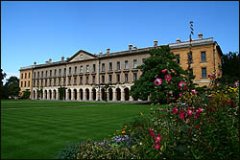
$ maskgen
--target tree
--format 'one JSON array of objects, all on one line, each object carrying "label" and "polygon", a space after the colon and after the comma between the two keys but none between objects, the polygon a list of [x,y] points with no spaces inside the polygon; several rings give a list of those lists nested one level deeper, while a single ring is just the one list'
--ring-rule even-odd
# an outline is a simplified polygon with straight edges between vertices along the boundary
[{"label": "tree", "polygon": [[225,84],[232,84],[236,81],[239,80],[240,74],[240,56],[238,52],[229,52],[229,53],[222,56],[222,67],[221,65],[222,72],[222,76],[220,80],[222,82]]},{"label": "tree", "polygon": [[5,97],[3,98],[7,98],[12,97],[10,98],[17,97],[19,94],[20,89],[19,86],[19,79],[17,77],[13,76],[12,76],[8,79],[7,80],[7,81],[5,85],[4,86],[6,93]]},{"label": "tree", "polygon": [[66,96],[66,89],[68,88],[63,87],[59,87],[58,90],[59,94],[59,98],[60,100],[64,100]]},{"label": "tree", "polygon": [[[130,93],[134,99],[138,99],[147,100],[149,95],[151,102],[156,103],[168,103],[175,100],[179,97],[179,94],[183,88],[177,86],[180,83],[185,85],[187,81],[187,72],[182,69],[176,61],[176,57],[170,50],[169,46],[163,46],[156,49],[150,50],[150,57],[145,60],[143,65],[138,68],[142,69],[142,76],[137,80],[135,82],[131,89]],[[185,89],[186,85],[184,88]]]},{"label": "tree", "polygon": [[25,89],[27,90],[23,91],[23,96],[22,94],[21,99],[29,99],[31,94],[31,93],[29,89]]},{"label": "tree", "polygon": [[0,74],[1,78],[1,82],[0,95],[1,100],[2,98],[3,97],[4,97],[5,92],[4,88],[3,81],[6,76],[6,72],[5,74],[1,68],[1,76]]}]

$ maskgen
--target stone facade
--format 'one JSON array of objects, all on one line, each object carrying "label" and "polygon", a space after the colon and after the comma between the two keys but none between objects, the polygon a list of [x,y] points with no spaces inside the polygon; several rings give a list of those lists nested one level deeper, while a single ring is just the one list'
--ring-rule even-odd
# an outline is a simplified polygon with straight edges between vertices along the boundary
[{"label": "stone facade", "polygon": [[[21,91],[27,89],[31,89],[31,99],[37,99],[58,100],[60,94],[58,89],[65,86],[66,90],[65,96],[63,99],[67,100],[90,101],[104,100],[109,101],[133,101],[133,98],[129,94],[130,89],[136,79],[137,80],[141,75],[141,70],[136,68],[137,66],[143,64],[144,60],[149,57],[149,50],[158,46],[157,41],[154,41],[153,47],[144,48],[138,49],[129,44],[129,50],[114,53],[110,53],[110,49],[107,49],[106,53],[97,56],[82,50],[79,51],[71,57],[66,60],[63,58],[57,62],[52,62],[51,59],[44,64],[34,65],[20,69],[20,85]],[[191,49],[192,53],[192,62],[191,67],[193,68],[193,72],[195,76],[194,82],[201,86],[208,85],[210,81],[207,75],[213,73],[213,72],[221,74],[217,66],[221,65],[221,58],[222,52],[218,44],[211,38],[198,38],[200,39],[193,40]],[[187,69],[187,64],[189,48],[189,42],[180,42],[179,40],[175,43],[168,44],[174,54],[179,56],[178,62],[183,69]]]}]

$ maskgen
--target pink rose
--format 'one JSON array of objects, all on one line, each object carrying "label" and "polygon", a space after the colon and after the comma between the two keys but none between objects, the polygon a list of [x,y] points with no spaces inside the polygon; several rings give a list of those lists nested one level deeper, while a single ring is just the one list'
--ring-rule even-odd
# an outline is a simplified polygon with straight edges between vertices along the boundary
[{"label": "pink rose", "polygon": [[169,74],[165,75],[164,77],[168,84],[171,80],[172,78],[173,77]]},{"label": "pink rose", "polygon": [[161,141],[161,137],[159,133],[155,138],[155,143],[159,143]]},{"label": "pink rose", "polygon": [[188,109],[187,112],[187,113],[190,117],[193,113],[192,110]]},{"label": "pink rose", "polygon": [[182,110],[179,114],[179,118],[183,120],[184,120],[185,116],[185,114]]},{"label": "pink rose", "polygon": [[191,93],[195,95],[197,94],[197,92],[194,88],[192,91],[191,89]]},{"label": "pink rose", "polygon": [[149,134],[153,139],[155,137],[154,130],[150,128],[149,130]]},{"label": "pink rose", "polygon": [[162,79],[160,78],[156,78],[154,81],[154,85],[159,86],[162,84]]},{"label": "pink rose", "polygon": [[176,107],[175,106],[172,110],[173,115],[174,114],[177,114],[178,112],[178,108]]},{"label": "pink rose", "polygon": [[183,90],[187,89],[187,83],[184,81],[180,81],[178,84],[179,89],[185,89]]},{"label": "pink rose", "polygon": [[163,69],[162,71],[161,69],[161,73],[165,74],[167,71],[167,69]]},{"label": "pink rose", "polygon": [[154,147],[157,151],[158,150],[160,149],[160,144],[155,144]]}]

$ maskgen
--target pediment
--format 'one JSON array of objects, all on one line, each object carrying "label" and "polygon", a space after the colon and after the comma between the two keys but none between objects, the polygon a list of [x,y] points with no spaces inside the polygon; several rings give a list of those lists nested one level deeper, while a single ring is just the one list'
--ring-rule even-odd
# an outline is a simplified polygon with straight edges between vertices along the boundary
[{"label": "pediment", "polygon": [[83,60],[92,59],[96,57],[96,56],[92,54],[82,50],[79,51],[70,58],[69,58],[68,62],[71,62]]}]

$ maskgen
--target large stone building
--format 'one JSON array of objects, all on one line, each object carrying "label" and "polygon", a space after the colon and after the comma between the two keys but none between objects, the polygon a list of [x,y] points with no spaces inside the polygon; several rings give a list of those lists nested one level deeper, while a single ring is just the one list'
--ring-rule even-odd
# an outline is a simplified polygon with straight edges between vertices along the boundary
[{"label": "large stone building", "polygon": [[[100,100],[117,101],[131,101],[134,99],[129,94],[130,87],[133,85],[134,81],[138,79],[141,75],[141,70],[137,68],[137,66],[143,64],[144,60],[150,56],[149,50],[159,46],[157,41],[154,41],[153,47],[141,48],[137,48],[132,45],[127,46],[129,50],[112,53],[107,49],[106,53],[97,56],[82,50],[79,51],[69,58],[66,59],[62,58],[59,62],[54,62],[50,59],[44,64],[36,64],[26,67],[20,68],[20,84],[21,92],[27,89],[31,90],[31,99],[35,99],[58,100],[60,97],[60,93],[59,88],[66,88],[63,99],[67,100],[92,101]],[[202,34],[198,34],[198,39],[191,41],[192,47],[191,46],[192,56],[192,64],[191,64],[195,77],[194,82],[201,86],[210,84],[210,81],[208,75],[215,72],[221,75],[219,68],[221,64],[221,58],[222,52],[220,46],[211,38],[203,38]],[[183,69],[187,69],[188,63],[189,41],[182,42],[178,40],[174,43],[170,43],[169,45],[173,53],[179,57],[177,61]]]}]

